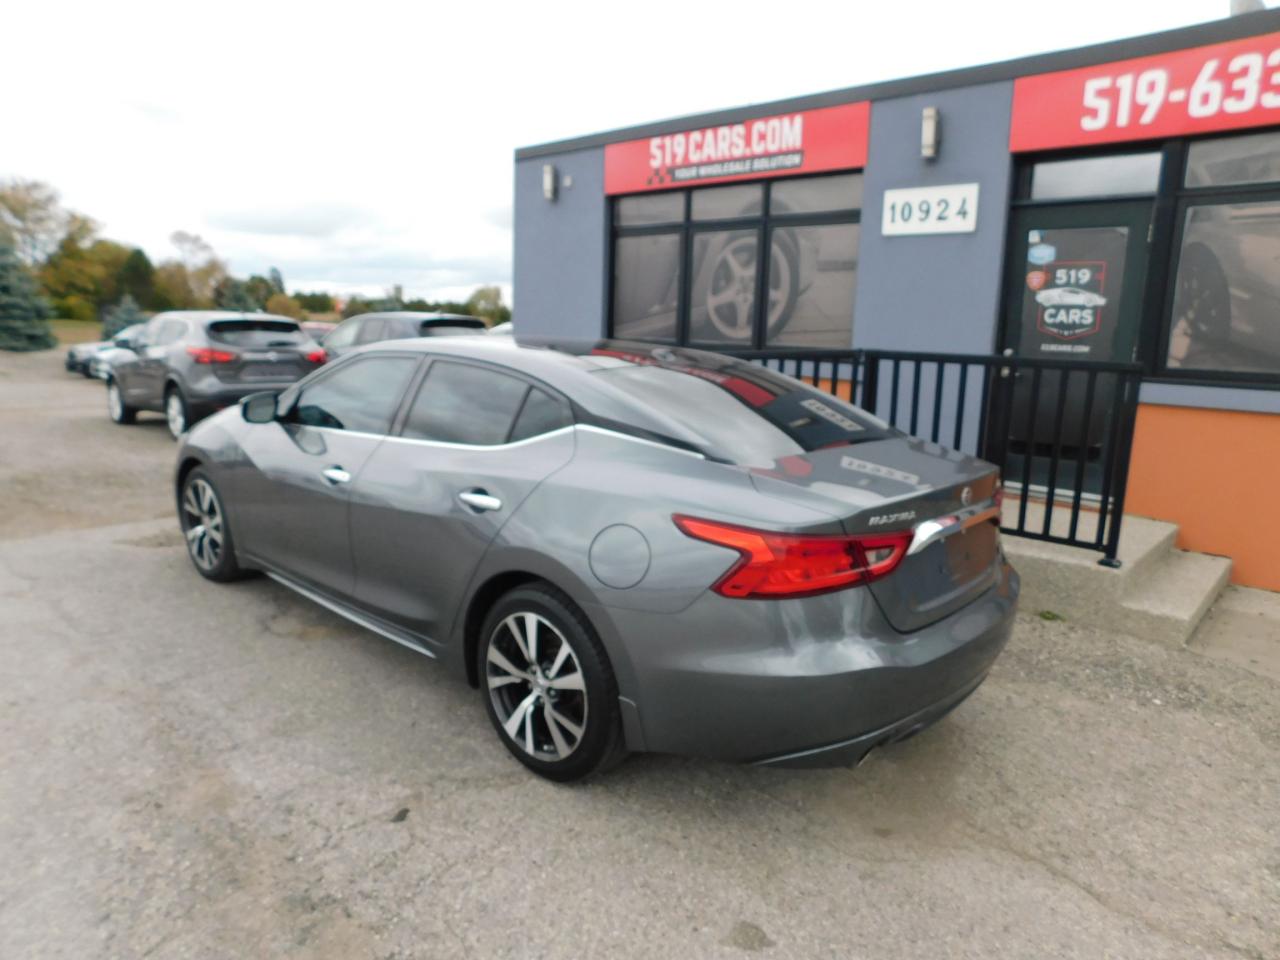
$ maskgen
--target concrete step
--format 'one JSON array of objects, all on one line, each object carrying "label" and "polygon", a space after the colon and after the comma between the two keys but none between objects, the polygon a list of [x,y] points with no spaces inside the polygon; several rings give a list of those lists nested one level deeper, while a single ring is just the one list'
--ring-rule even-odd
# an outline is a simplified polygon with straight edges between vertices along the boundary
[{"label": "concrete step", "polygon": [[[1231,565],[1228,559],[1176,550],[1177,525],[1135,516],[1124,516],[1118,551],[1119,569],[1099,565],[1102,552],[1008,535],[1003,540],[1007,555],[1023,577],[1021,608],[1028,612],[1053,614],[1088,625],[1119,630],[1132,635],[1175,645],[1185,644],[1226,584]],[[1067,534],[1069,510],[1054,509],[1050,516],[1049,531],[1059,535]],[[1027,528],[1042,531],[1045,512],[1042,504],[1028,503]],[[1097,514],[1081,514],[1076,536],[1090,536],[1096,530]],[[1017,513],[1017,504],[1005,504],[1005,525],[1013,526]]]},{"label": "concrete step", "polygon": [[1140,578],[1122,598],[1114,621],[1117,629],[1127,633],[1181,646],[1187,642],[1228,583],[1232,562],[1226,558],[1173,549]]}]

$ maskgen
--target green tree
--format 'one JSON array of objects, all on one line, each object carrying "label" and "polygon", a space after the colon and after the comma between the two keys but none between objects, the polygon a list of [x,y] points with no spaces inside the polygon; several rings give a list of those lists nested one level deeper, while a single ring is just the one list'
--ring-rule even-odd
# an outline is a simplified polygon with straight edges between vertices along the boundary
[{"label": "green tree", "polygon": [[321,292],[304,293],[300,292],[293,295],[306,312],[322,313],[333,312],[335,308],[334,298],[329,294]]},{"label": "green tree", "polygon": [[281,292],[277,292],[268,299],[265,306],[266,312],[289,317],[298,320],[304,319],[305,315],[302,308],[295,298]]},{"label": "green tree", "polygon": [[177,260],[162,261],[155,269],[154,276],[156,295],[156,308],[161,310],[178,309],[190,309],[196,305],[188,271],[185,264]]},{"label": "green tree", "polygon": [[146,318],[131,294],[125,293],[119,304],[106,311],[103,322],[102,339],[107,341],[125,328],[132,325],[144,322]]},{"label": "green tree", "polygon": [[129,252],[116,277],[116,289],[124,296],[130,297],[142,308],[153,310],[163,309],[162,305],[158,303],[155,282],[155,269],[145,252],[138,247]]},{"label": "green tree", "polygon": [[59,315],[84,320],[98,320],[101,310],[118,299],[118,276],[130,252],[128,248],[113,241],[96,237],[97,226],[91,219],[72,214],[69,218],[67,229],[57,247],[40,268],[39,278],[45,294],[52,302]]},{"label": "green tree", "polygon": [[58,194],[52,187],[40,182],[15,179],[0,184],[0,242],[10,246],[22,262],[33,269],[42,263],[56,247],[66,230],[69,214],[61,207]]},{"label": "green tree", "polygon": [[57,344],[48,323],[50,312],[48,306],[38,292],[34,280],[21,263],[12,247],[6,244],[0,244],[0,350],[19,351],[31,351],[51,348]]},{"label": "green tree", "polygon": [[224,277],[217,285],[214,292],[214,303],[221,309],[245,312],[253,312],[259,310],[260,306],[251,295],[245,282],[232,277]]},{"label": "green tree", "polygon": [[474,291],[466,303],[464,312],[486,320],[490,326],[509,321],[511,316],[510,309],[503,304],[501,288],[495,285],[480,286]]},{"label": "green tree", "polygon": [[256,274],[249,277],[244,283],[246,294],[256,303],[256,309],[262,309],[269,299],[277,292],[269,279]]}]

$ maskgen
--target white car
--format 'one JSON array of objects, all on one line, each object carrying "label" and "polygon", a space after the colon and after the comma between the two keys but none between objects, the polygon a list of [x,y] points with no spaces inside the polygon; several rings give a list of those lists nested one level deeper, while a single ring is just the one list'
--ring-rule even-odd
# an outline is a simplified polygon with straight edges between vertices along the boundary
[{"label": "white car", "polygon": [[1042,289],[1035,296],[1036,302],[1042,306],[1099,307],[1107,303],[1107,298],[1097,293],[1079,288],[1066,286]]},{"label": "white car", "polygon": [[97,349],[89,359],[87,364],[86,375],[98,379],[107,380],[112,362],[123,357],[133,357],[135,354],[132,348],[133,339],[144,329],[145,324],[135,324],[123,329]]}]

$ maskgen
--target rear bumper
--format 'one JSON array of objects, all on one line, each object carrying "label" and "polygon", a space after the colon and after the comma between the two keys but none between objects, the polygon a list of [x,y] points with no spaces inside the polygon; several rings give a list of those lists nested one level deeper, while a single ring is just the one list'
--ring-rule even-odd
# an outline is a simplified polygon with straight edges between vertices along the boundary
[{"label": "rear bumper", "polygon": [[251,384],[226,384],[216,380],[202,380],[196,385],[190,386],[185,396],[190,418],[193,422],[227,407],[235,405],[246,396],[265,391],[282,391],[297,381],[267,381]]},{"label": "rear bumper", "polygon": [[801,600],[760,602],[725,599],[709,592],[680,615],[659,617],[610,608],[610,618],[631,665],[635,689],[619,691],[638,705],[644,749],[742,762],[819,766],[856,763],[874,746],[904,738],[945,715],[979,686],[1010,637],[1019,586],[1017,574],[1005,564],[995,585],[977,599],[935,623],[905,635],[891,628],[867,590],[855,589]]}]

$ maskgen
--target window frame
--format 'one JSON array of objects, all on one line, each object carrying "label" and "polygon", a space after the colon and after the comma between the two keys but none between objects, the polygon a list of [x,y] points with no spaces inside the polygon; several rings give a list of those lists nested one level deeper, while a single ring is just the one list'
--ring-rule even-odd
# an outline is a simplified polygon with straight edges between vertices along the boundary
[{"label": "window frame", "polygon": [[[563,392],[534,377],[512,367],[467,357],[442,354],[424,354],[424,362],[410,380],[390,432],[385,436],[396,441],[465,450],[493,450],[513,447],[537,441],[555,431],[548,431],[516,442],[510,439],[532,389],[539,389],[564,405],[568,414],[568,424],[556,430],[573,428],[580,421],[577,408]],[[499,444],[473,444],[404,436],[403,432],[414,404],[432,369],[438,363],[449,363],[481,368],[525,383],[526,391],[512,417],[503,442]]]},{"label": "window frame", "polygon": [[[1012,208],[1057,207],[1073,205],[1146,200],[1153,202],[1148,245],[1147,275],[1141,293],[1142,303],[1135,360],[1144,367],[1143,382],[1267,390],[1280,388],[1280,375],[1256,371],[1222,371],[1168,366],[1168,348],[1173,326],[1172,313],[1187,207],[1199,205],[1273,199],[1280,203],[1280,180],[1211,187],[1185,187],[1184,182],[1190,145],[1198,141],[1280,130],[1280,125],[1230,131],[1217,131],[1200,136],[1171,138],[1116,144],[1111,149],[1077,148],[1040,152],[1015,156]],[[1162,163],[1155,193],[1096,195],[1057,199],[1031,200],[1032,171],[1036,163],[1148,152],[1161,151]],[[1000,324],[1005,323],[1009,280],[1005,277]],[[1013,217],[1009,217],[1005,229],[1012,231]]]},{"label": "window frame", "polygon": [[[783,353],[804,353],[814,351],[812,347],[767,344],[767,315],[769,268],[773,232],[776,228],[861,224],[863,205],[844,209],[790,214],[772,212],[772,189],[776,183],[865,174],[863,168],[852,168],[794,177],[780,177],[738,180],[720,183],[693,184],[666,191],[649,191],[639,196],[683,193],[683,216],[680,221],[624,227],[615,221],[618,201],[636,194],[609,197],[608,212],[605,298],[606,302],[605,336],[616,337],[615,312],[617,241],[620,237],[655,235],[677,235],[679,240],[678,257],[681,284],[677,293],[675,338],[648,338],[638,342],[695,347],[726,353],[766,349]],[[690,328],[693,246],[695,233],[755,230],[757,238],[757,263],[751,339],[743,343],[692,343],[689,338]],[[759,184],[762,188],[762,212],[741,217],[694,220],[692,216],[693,193],[698,190],[727,186]],[[853,316],[850,304],[850,346],[853,332]]]},{"label": "window frame", "polygon": [[[1152,263],[1163,254],[1164,276],[1160,278],[1159,293],[1148,306],[1148,311],[1155,313],[1155,336],[1148,367],[1153,373],[1144,379],[1148,382],[1269,390],[1280,388],[1280,372],[1227,370],[1187,367],[1171,367],[1168,362],[1168,352],[1174,325],[1173,310],[1188,210],[1194,207],[1270,201],[1280,204],[1280,180],[1202,187],[1185,187],[1185,176],[1191,143],[1208,139],[1224,139],[1223,132],[1200,137],[1181,139],[1173,145],[1177,155],[1176,171],[1170,171],[1168,205],[1168,228],[1165,233],[1165,250],[1152,249]],[[1229,132],[1225,137],[1280,130],[1277,126]],[[1167,185],[1162,177],[1161,188]]]},{"label": "window frame", "polygon": [[[420,381],[426,365],[422,358],[406,351],[379,350],[352,354],[324,367],[313,376],[304,378],[289,386],[278,398],[278,409],[284,411],[280,422],[309,429],[329,430],[344,434],[382,438],[393,437],[407,412],[407,397],[416,395],[416,386]],[[394,408],[387,430],[381,433],[377,433],[301,423],[294,419],[299,400],[303,392],[326,381],[347,368],[368,360],[404,358],[416,361],[416,367],[411,373]]]}]

